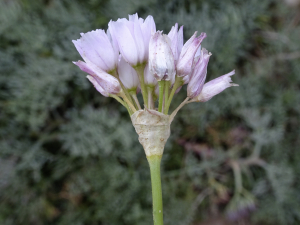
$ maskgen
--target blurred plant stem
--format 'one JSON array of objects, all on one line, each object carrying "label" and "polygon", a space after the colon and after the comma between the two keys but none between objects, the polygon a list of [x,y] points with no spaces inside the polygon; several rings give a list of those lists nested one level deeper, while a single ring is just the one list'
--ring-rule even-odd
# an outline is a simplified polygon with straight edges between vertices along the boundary
[{"label": "blurred plant stem", "polygon": [[151,177],[152,192],[153,208],[153,217],[154,225],[163,225],[163,209],[162,194],[161,183],[160,166],[162,155],[152,155],[147,157],[148,162],[149,162]]}]

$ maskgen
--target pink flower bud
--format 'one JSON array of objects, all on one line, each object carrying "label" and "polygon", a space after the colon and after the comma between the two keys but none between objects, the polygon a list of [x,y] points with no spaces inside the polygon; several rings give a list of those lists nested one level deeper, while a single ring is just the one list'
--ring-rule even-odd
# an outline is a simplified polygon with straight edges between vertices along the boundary
[{"label": "pink flower bud", "polygon": [[[120,93],[121,89],[121,87],[117,79],[104,71],[100,69],[92,64],[88,64],[82,61],[77,61],[79,62],[72,62],[76,65],[83,71],[87,73],[93,77],[101,87],[104,91],[99,93],[103,94],[105,97],[106,95],[102,93],[115,94],[116,94]],[[99,90],[94,83],[93,83],[97,89],[99,91]]]},{"label": "pink flower bud", "polygon": [[74,45],[86,63],[91,64],[98,66],[101,70],[108,71],[114,70],[116,68],[118,60],[118,51],[117,46],[114,46],[107,35],[103,30],[100,29],[86,33],[81,33],[81,38],[77,40],[73,40]]},{"label": "pink flower bud", "polygon": [[207,67],[211,53],[207,53],[209,52],[205,49],[202,49],[200,57],[195,65],[192,73],[190,77],[190,80],[187,87],[187,95],[189,98],[193,98],[201,93],[206,77],[207,71]]},{"label": "pink flower bud", "polygon": [[150,40],[149,47],[149,67],[150,73],[154,75],[154,76],[158,81],[163,80],[173,80],[176,72],[175,70],[175,66],[174,59],[171,47],[170,46],[170,40],[167,35],[163,35],[161,31],[159,31],[152,35],[152,36]]},{"label": "pink flower bud", "polygon": [[177,65],[177,76],[182,77],[189,75],[192,71],[192,67],[195,55],[201,44],[201,43],[206,36],[206,34],[202,32],[200,36],[196,38],[196,36],[197,32],[195,32],[193,36],[187,41],[183,47],[178,60]]},{"label": "pink flower bud", "polygon": [[199,102],[205,102],[209,100],[214,96],[220,93],[226,89],[227,88],[233,86],[240,86],[237,84],[231,83],[232,81],[230,76],[234,75],[235,74],[235,70],[234,70],[229,73],[219,77],[206,83],[203,87],[202,92],[196,97],[194,99]]},{"label": "pink flower bud", "polygon": [[168,35],[171,41],[171,47],[175,62],[176,63],[179,57],[181,50],[183,46],[183,26],[180,27],[179,32],[178,29],[178,25],[176,22],[175,26],[172,27]]}]

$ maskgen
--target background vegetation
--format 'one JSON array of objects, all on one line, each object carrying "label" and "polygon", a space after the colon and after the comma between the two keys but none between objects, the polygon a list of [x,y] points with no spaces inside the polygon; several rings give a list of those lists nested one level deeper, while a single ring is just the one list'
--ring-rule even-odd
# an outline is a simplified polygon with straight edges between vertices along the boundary
[{"label": "background vegetation", "polygon": [[[84,73],[70,62],[81,58],[70,40],[79,38],[79,33],[99,28],[106,29],[110,19],[115,20],[137,12],[144,18],[150,14],[154,16],[158,29],[167,33],[175,21],[184,26],[186,40],[195,30],[206,32],[208,36],[202,45],[213,53],[209,64],[208,81],[236,68],[234,80],[241,87],[229,89],[206,103],[192,103],[180,111],[172,125],[172,134],[167,144],[163,160],[163,187],[166,225],[199,224],[206,220],[208,224],[278,224],[293,225],[300,224],[300,106],[300,12],[298,0],[247,0],[209,0],[142,0],[121,1],[117,0],[37,0],[0,0],[0,224],[7,225],[68,225],[90,225],[103,224],[146,225],[152,224],[150,178],[146,159],[125,109],[112,99],[103,97],[88,83]],[[172,105],[177,106],[184,98],[187,88],[183,88]],[[242,179],[242,188],[238,179]]]}]

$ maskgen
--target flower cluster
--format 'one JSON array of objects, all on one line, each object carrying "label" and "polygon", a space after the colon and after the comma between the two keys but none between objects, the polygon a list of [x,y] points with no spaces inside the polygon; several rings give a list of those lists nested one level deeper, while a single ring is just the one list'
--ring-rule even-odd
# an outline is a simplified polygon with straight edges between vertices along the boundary
[{"label": "flower cluster", "polygon": [[[230,86],[237,86],[231,82],[230,76],[234,75],[234,71],[213,80],[205,84],[208,63],[211,55],[205,48],[201,48],[201,43],[206,37],[206,33],[201,33],[198,37],[196,32],[192,35],[190,39],[184,43],[183,38],[183,25],[179,29],[177,23],[173,26],[168,34],[165,34],[161,31],[156,31],[156,26],[152,16],[148,16],[145,20],[135,15],[130,15],[128,20],[124,18],[109,22],[107,32],[100,29],[86,33],[82,33],[80,39],[72,41],[84,61],[74,62],[81,70],[89,74],[87,78],[103,96],[114,98],[127,108],[130,115],[142,109],[137,96],[140,91],[143,95],[144,107],[150,110],[156,110],[167,115],[173,96],[178,93],[183,85],[187,83],[187,97],[181,106],[191,102],[206,102]],[[158,101],[158,107],[154,106],[157,99]]]}]

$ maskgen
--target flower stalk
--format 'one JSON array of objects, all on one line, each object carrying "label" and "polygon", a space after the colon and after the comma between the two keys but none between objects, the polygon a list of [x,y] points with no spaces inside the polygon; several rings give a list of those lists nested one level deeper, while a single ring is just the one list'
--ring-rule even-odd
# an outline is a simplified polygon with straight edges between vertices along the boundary
[{"label": "flower stalk", "polygon": [[132,94],[131,95],[131,96],[133,99],[139,110],[141,110],[141,107],[136,94],[134,93]]},{"label": "flower stalk", "polygon": [[148,106],[148,99],[147,92],[144,79],[144,73],[145,65],[143,64],[136,66],[135,69],[138,75],[141,87],[141,89],[143,97],[144,105]]},{"label": "flower stalk", "polygon": [[121,90],[120,95],[123,99],[128,105],[130,109],[133,113],[137,111],[136,110],[133,104],[132,103],[127,97],[123,91],[122,92]]},{"label": "flower stalk", "polygon": [[175,93],[178,88],[183,85],[183,79],[180,77],[176,76],[175,81],[175,82],[172,89],[167,101],[165,110],[166,114],[168,114],[169,108]]},{"label": "flower stalk", "polygon": [[163,105],[163,101],[164,89],[165,81],[163,80],[159,81],[158,80],[159,88],[159,104],[158,111],[161,112],[162,112]]},{"label": "flower stalk", "polygon": [[168,110],[167,106],[169,93],[170,85],[170,81],[166,81],[165,83],[164,96],[164,114],[168,115],[166,114],[168,114]]},{"label": "flower stalk", "polygon": [[149,163],[151,178],[152,193],[153,209],[153,217],[154,225],[163,225],[163,205],[162,196],[161,179],[160,168],[162,155],[152,155],[147,157],[148,163]]},{"label": "flower stalk", "polygon": [[151,87],[147,86],[147,90],[148,94],[147,92],[148,96],[148,108],[150,109],[154,109],[154,104],[153,95],[153,91],[154,87]]},{"label": "flower stalk", "polygon": [[[74,62],[80,69],[88,74],[87,78],[104,97],[113,97],[127,109],[131,117],[132,123],[139,137],[139,141],[143,147],[150,167],[153,202],[153,213],[154,225],[163,225],[163,211],[160,168],[161,160],[166,142],[170,135],[170,124],[179,110],[185,105],[192,102],[206,102],[229,87],[239,85],[232,83],[231,76],[235,74],[235,70],[204,84],[206,78],[208,62],[211,55],[205,48],[201,49],[201,43],[207,34],[201,33],[197,38],[197,31],[184,45],[183,40],[183,25],[178,30],[178,24],[172,27],[168,35],[156,30],[156,26],[152,16],[148,16],[145,20],[135,15],[130,15],[128,20],[124,18],[109,22],[107,31],[97,30],[86,33],[81,33],[81,39],[72,41],[84,61]],[[168,115],[170,105],[174,96],[181,89],[184,84],[187,84],[187,98],[176,108],[172,114]],[[242,189],[239,165],[232,164],[236,179],[236,188],[239,193]],[[137,95],[140,89],[144,101],[141,108]],[[155,103],[158,98],[158,111]]]}]

